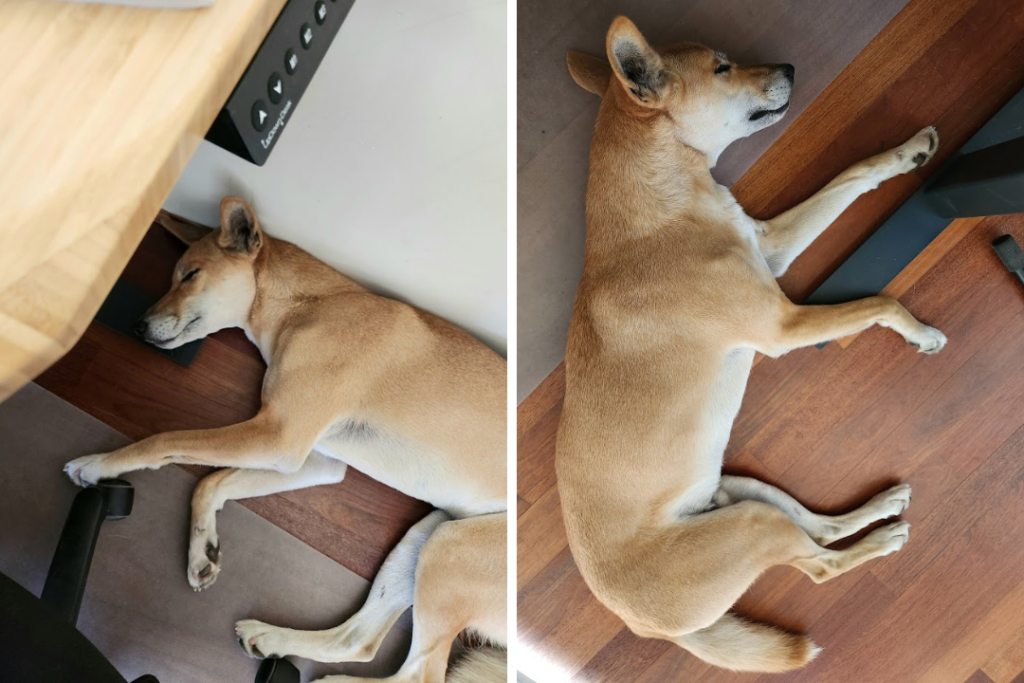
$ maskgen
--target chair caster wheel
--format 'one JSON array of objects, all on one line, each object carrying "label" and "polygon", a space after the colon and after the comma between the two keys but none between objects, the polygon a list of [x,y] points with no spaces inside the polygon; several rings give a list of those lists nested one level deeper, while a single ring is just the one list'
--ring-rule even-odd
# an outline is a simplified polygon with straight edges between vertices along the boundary
[{"label": "chair caster wheel", "polygon": [[106,520],[117,520],[122,519],[130,515],[133,509],[134,493],[134,488],[129,482],[118,479],[108,479],[99,481],[96,486],[104,495],[107,507]]},{"label": "chair caster wheel", "polygon": [[268,658],[263,660],[260,666],[255,679],[255,683],[300,683],[300,672],[292,663],[284,659],[274,658]]}]

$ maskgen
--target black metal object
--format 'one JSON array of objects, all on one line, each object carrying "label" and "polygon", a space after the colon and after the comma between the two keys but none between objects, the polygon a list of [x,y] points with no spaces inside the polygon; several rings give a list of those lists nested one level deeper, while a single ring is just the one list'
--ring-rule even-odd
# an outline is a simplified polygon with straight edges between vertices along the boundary
[{"label": "black metal object", "polygon": [[188,343],[174,349],[161,349],[143,341],[133,330],[139,319],[158,299],[128,283],[118,280],[97,312],[95,320],[106,326],[143,344],[154,351],[185,367],[189,367],[197,356],[204,340],[200,339]]},{"label": "black metal object", "polygon": [[49,605],[72,625],[76,624],[90,568],[100,529],[105,519],[122,519],[130,514],[133,501],[133,487],[127,482],[115,479],[102,481],[96,486],[89,487],[78,492],[73,502],[52,560],[40,599]]},{"label": "black metal object", "polygon": [[[1005,153],[1004,144],[1024,136],[1024,89],[1018,93],[993,117],[927,182],[882,225],[802,303],[815,305],[840,303],[878,294],[952,222],[953,217],[940,214],[935,205],[942,195],[929,196],[931,190],[942,182],[947,172],[955,169],[961,159],[972,157],[981,150],[1003,148],[997,154]],[[968,161],[970,168],[978,162]],[[824,343],[816,345],[822,349]]]},{"label": "black metal object", "polygon": [[1024,137],[1020,137],[955,158],[924,194],[929,203],[941,217],[952,218],[997,215],[1024,212]]},{"label": "black metal object", "polygon": [[998,256],[1008,270],[1016,275],[1023,285],[1024,283],[1024,253],[1012,235],[1006,234],[995,239],[992,243],[992,245]]},{"label": "black metal object", "polygon": [[300,679],[300,672],[292,663],[284,659],[274,658],[268,658],[263,660],[259,668],[255,679],[255,683],[299,683]]},{"label": "black metal object", "polygon": [[207,140],[257,165],[264,164],[290,118],[355,0],[288,0],[247,69],[206,135]]},{"label": "black metal object", "polygon": [[905,203],[813,292],[802,303],[814,305],[835,304],[876,295],[893,279],[950,224],[951,220],[936,215],[919,190]]}]

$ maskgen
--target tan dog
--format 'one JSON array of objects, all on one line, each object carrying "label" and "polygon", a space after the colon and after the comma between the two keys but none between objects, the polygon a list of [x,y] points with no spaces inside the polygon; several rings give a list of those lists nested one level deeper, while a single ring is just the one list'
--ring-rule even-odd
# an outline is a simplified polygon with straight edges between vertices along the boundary
[{"label": "tan dog", "polygon": [[795,566],[820,583],[864,562],[899,550],[908,538],[908,525],[899,521],[879,528],[841,552],[823,547],[877,521],[900,514],[911,500],[909,486],[895,486],[848,515],[830,517],[814,514],[780,490],[754,479],[721,475],[723,455],[756,351],[774,357],[796,348],[848,335],[876,324],[891,328],[925,353],[939,352],[947,340],[940,332],[915,320],[899,303],[879,296],[836,306],[796,306],[786,298],[774,280],[859,195],[928,161],[938,144],[934,129],[926,128],[902,146],[855,165],[806,202],[767,222],[750,218],[709,172],[727,145],[779,120],[788,106],[794,71],[790,65],[740,67],[704,46],[685,44],[654,51],[629,20],[620,16],[607,33],[607,61],[573,52],[568,57],[569,68],[579,85],[602,96],[590,157],[585,263],[569,334],[564,408],[557,444],[558,485],[570,544],[579,569],[596,596],[639,635],[671,640],[711,663],[736,670],[781,671],[805,665],[818,651],[809,639],[745,621],[727,611],[763,570],[780,563]]},{"label": "tan dog", "polygon": [[[248,619],[235,628],[246,651],[255,656],[296,655],[324,662],[371,661],[388,631],[406,609],[415,604],[412,650],[400,671],[388,680],[406,683],[443,681],[452,640],[464,629],[474,630],[490,643],[503,647],[506,641],[506,364],[501,358],[455,326],[405,304],[372,293],[290,243],[272,239],[263,233],[249,204],[229,196],[222,203],[219,232],[162,215],[163,224],[192,245],[177,264],[171,290],[142,319],[139,330],[152,344],[171,349],[225,327],[242,327],[267,361],[260,412],[251,420],[224,428],[159,434],[111,453],[79,458],[64,469],[81,486],[139,469],[154,469],[173,462],[225,467],[200,481],[193,498],[188,580],[197,591],[212,585],[220,570],[220,547],[214,517],[227,501],[342,481],[348,464],[399,490],[441,508],[415,525],[386,559],[361,610],[340,627],[322,632],[298,632]],[[461,680],[475,670],[475,681],[505,681],[503,652],[488,647],[467,657]],[[345,676],[329,676],[322,681],[363,681]]]}]

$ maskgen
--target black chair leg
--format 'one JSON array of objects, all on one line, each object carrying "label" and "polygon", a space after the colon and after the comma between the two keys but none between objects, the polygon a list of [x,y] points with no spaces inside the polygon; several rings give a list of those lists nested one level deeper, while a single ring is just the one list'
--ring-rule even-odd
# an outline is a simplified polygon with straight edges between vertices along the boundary
[{"label": "black chair leg", "polygon": [[273,658],[265,658],[259,668],[255,679],[255,683],[299,683],[300,679],[300,672],[292,663],[285,659]]},{"label": "black chair leg", "polygon": [[104,519],[120,519],[129,515],[132,508],[134,490],[130,483],[115,479],[101,481],[98,486],[89,487],[79,492],[74,499],[54,555],[40,599],[50,605],[72,625],[76,624],[99,532]]}]

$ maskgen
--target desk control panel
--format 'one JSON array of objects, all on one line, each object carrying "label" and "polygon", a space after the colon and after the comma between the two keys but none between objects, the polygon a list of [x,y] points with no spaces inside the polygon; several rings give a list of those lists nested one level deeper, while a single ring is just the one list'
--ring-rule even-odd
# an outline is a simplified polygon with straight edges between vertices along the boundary
[{"label": "desk control panel", "polygon": [[263,166],[282,133],[355,0],[288,0],[247,69],[206,135],[207,140],[253,163]]}]

